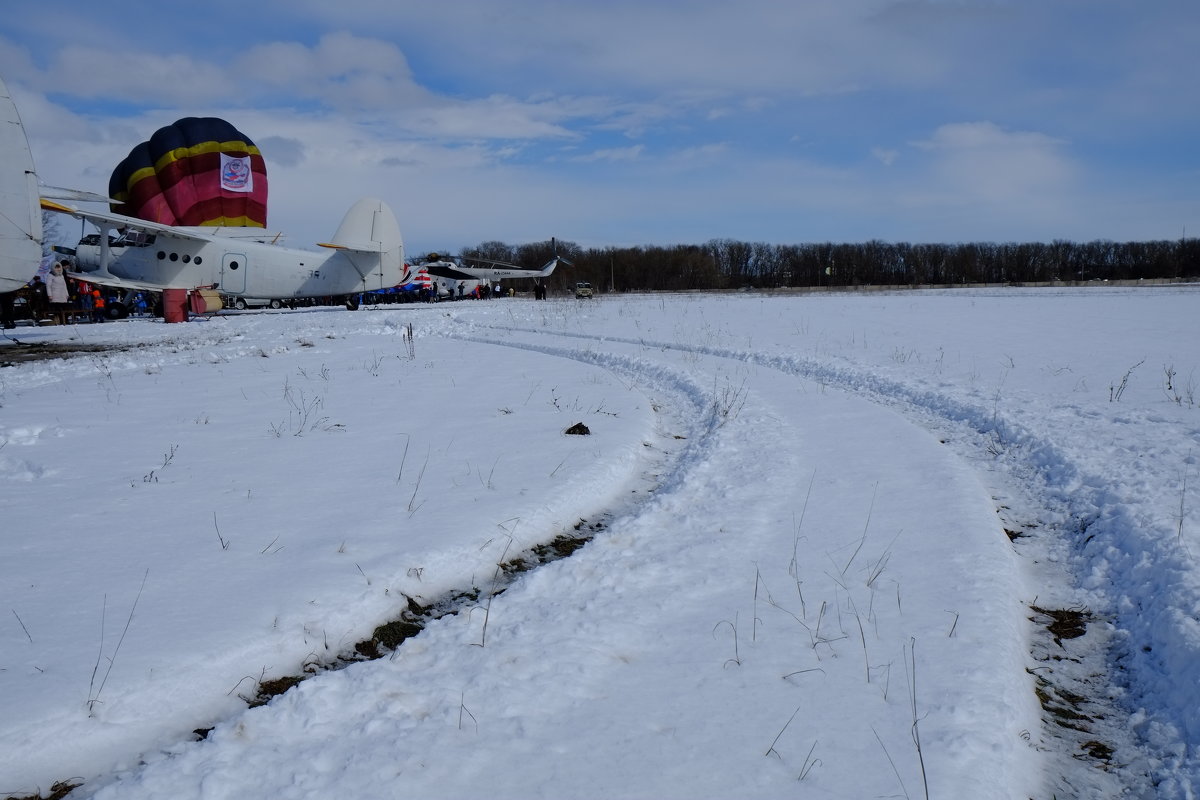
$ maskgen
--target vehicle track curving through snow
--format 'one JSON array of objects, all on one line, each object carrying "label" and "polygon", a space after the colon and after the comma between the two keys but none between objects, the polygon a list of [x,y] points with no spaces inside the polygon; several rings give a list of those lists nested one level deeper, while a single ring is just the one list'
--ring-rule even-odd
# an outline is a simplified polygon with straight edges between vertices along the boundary
[{"label": "vehicle track curving through snow", "polygon": [[[898,369],[923,354],[900,339],[890,369],[857,357],[867,335],[809,328],[799,304],[724,298],[676,301],[653,298],[618,303],[478,304],[340,316],[246,318],[187,329],[150,359],[84,361],[5,382],[9,429],[25,475],[48,463],[49,435],[75,442],[80,425],[10,424],[26,400],[53,396],[60,372],[72,398],[91,396],[106,418],[135,410],[145,425],[158,411],[140,398],[181,376],[215,373],[254,416],[279,407],[278,393],[321,392],[322,410],[352,433],[380,417],[351,417],[352,408],[447,383],[490,428],[515,426],[546,452],[528,476],[503,474],[519,457],[470,446],[453,426],[434,426],[410,456],[404,415],[345,452],[328,447],[330,462],[407,504],[407,515],[383,528],[366,513],[333,524],[371,529],[347,548],[317,541],[365,589],[343,597],[362,623],[402,596],[427,609],[446,595],[467,595],[453,613],[431,614],[420,633],[382,659],[319,675],[258,709],[229,712],[204,742],[145,753],[146,765],[90,782],[85,791],[103,797],[211,797],[225,789],[269,795],[288,785],[309,796],[352,792],[455,796],[486,785],[496,798],[578,789],[615,796],[779,796],[796,788],[836,796],[919,794],[988,797],[1125,794],[1187,796],[1170,780],[1171,762],[1146,763],[1106,657],[1125,648],[1111,606],[1080,583],[1075,535],[1110,542],[1113,517],[1094,519],[1105,484],[1079,460],[1078,445],[1005,410],[1000,392],[968,391]],[[361,628],[323,598],[320,610],[272,623],[264,645],[295,649],[298,616],[305,646],[354,647],[342,629]],[[252,548],[223,511],[220,529],[237,541],[231,554],[218,554],[209,524],[194,557],[261,570],[279,562],[268,536]],[[541,563],[540,552],[582,517],[598,530],[572,557],[494,578],[507,558]],[[209,494],[192,435],[150,491],[161,495],[177,483]],[[433,484],[479,504],[480,518],[448,517],[425,501]],[[754,326],[732,324],[731,308],[789,317],[761,347]],[[207,408],[183,409],[187,431],[210,436]],[[586,415],[595,437],[545,436]],[[404,323],[414,321],[418,337],[394,361]],[[139,607],[136,633],[161,606],[161,595]],[[935,379],[954,354],[940,350],[924,372]],[[271,453],[301,452],[302,439],[267,444]],[[281,527],[288,554],[298,552],[300,531]],[[367,561],[365,548],[386,540],[397,546]],[[352,372],[371,376],[338,391]],[[126,701],[115,695],[106,720]]]},{"label": "vehicle track curving through snow", "polygon": [[[980,406],[884,377],[872,371],[819,359],[643,337],[628,337],[490,323],[462,325],[469,333],[452,330],[449,335],[473,342],[495,342],[604,365],[620,361],[617,351],[687,354],[694,365],[698,358],[754,365],[869,399],[873,403],[896,410],[922,428],[936,433],[964,459],[1003,483],[996,500],[998,514],[1034,586],[1028,616],[1029,663],[1024,668],[1035,680],[1032,688],[1042,707],[1043,725],[1037,748],[1051,754],[1054,764],[1046,769],[1055,791],[1153,796],[1155,780],[1150,758],[1130,725],[1131,711],[1118,700],[1125,692],[1122,646],[1110,622],[1088,610],[1087,602],[1097,600],[1080,589],[1074,576],[1063,567],[1075,542],[1086,537],[1086,512],[1078,510],[1096,505],[1092,496],[1083,497],[1075,510],[1047,495],[1044,474],[1077,474],[1081,469],[1051,441]],[[571,340],[587,344],[571,351],[548,343]],[[1064,620],[1074,621],[1069,633],[1063,633]],[[1021,504],[1015,512],[1005,501]],[[646,375],[662,369],[643,368]],[[709,405],[721,402],[710,395]],[[1080,761],[1088,766],[1081,776]],[[1000,460],[1004,477],[997,475]]]},{"label": "vehicle track curving through snow", "polygon": [[[375,791],[379,775],[327,769],[321,753],[330,737],[364,758],[383,747],[405,793],[455,795],[486,781],[495,797],[526,797],[563,780],[611,796],[630,794],[623,775],[637,775],[644,796],[775,796],[802,773],[817,786],[855,784],[872,796],[927,782],[933,795],[952,790],[996,797],[996,787],[1035,786],[1037,709],[1024,668],[1025,645],[1009,607],[1019,588],[1019,570],[984,489],[944,446],[892,411],[775,368],[692,350],[504,330],[503,341],[464,328],[442,331],[474,350],[522,350],[549,360],[593,364],[654,400],[664,453],[654,491],[635,502],[614,505],[607,528],[573,556],[523,574],[487,608],[487,645],[480,641],[479,613],[436,618],[386,659],[326,673],[215,729],[203,747],[189,747],[99,790],[96,797],[148,797],[169,787],[175,797],[205,796],[192,776],[221,774],[245,793],[270,793],[283,773],[309,793]],[[490,771],[497,747],[520,760],[522,742],[562,740],[548,764],[558,780],[540,770]],[[465,758],[454,742],[473,719],[486,734],[486,759]],[[618,743],[623,765],[619,773],[590,755]],[[969,667],[949,681],[938,667],[946,658]],[[865,730],[870,749],[849,759],[837,755],[857,747]],[[249,769],[237,769],[223,754],[232,746]],[[460,698],[457,707],[429,705],[449,692]],[[961,569],[982,559],[996,564],[985,573]],[[817,741],[825,752],[818,771],[809,760]],[[980,731],[976,715],[1004,722]],[[912,729],[919,728],[924,750],[912,750]],[[681,652],[672,644],[679,635],[690,643]],[[715,756],[714,740],[728,745]]]}]

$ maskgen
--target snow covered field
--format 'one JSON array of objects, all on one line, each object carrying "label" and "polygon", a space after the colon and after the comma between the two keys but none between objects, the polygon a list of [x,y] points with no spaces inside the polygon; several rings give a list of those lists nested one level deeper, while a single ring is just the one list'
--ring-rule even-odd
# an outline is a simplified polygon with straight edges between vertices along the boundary
[{"label": "snow covered field", "polygon": [[[113,345],[112,349],[0,367],[0,797],[47,792],[55,782],[82,783],[71,798],[604,797],[1197,797],[1200,776],[1200,286],[1123,289],[630,296],[235,314],[173,326],[150,320],[12,331],[22,341]],[[393,620],[419,620],[425,629],[379,659],[347,663]],[[594,537],[569,557],[526,570],[555,538]],[[313,676],[258,708],[246,704],[280,678]]]}]

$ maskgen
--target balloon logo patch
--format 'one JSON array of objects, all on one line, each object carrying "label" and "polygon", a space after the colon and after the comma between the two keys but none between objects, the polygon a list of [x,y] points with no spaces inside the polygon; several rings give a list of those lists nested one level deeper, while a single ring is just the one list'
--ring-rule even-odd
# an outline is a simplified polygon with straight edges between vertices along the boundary
[{"label": "balloon logo patch", "polygon": [[249,192],[253,190],[253,174],[251,170],[249,157],[234,157],[221,153],[221,185],[225,190],[240,192]]}]

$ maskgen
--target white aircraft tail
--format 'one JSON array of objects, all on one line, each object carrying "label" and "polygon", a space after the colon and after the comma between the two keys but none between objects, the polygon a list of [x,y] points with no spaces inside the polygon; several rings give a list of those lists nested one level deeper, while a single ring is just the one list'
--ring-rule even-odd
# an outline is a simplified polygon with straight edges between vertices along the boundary
[{"label": "white aircraft tail", "polygon": [[370,288],[380,288],[397,284],[404,275],[404,253],[402,237],[394,213],[383,200],[372,198],[365,198],[355,203],[347,213],[332,240],[320,245],[347,252],[355,266],[367,263],[360,257],[367,253],[378,258],[378,269],[373,262],[361,273],[366,281],[366,272],[377,272],[380,284],[376,287],[372,279]]},{"label": "white aircraft tail", "polygon": [[531,277],[547,277],[552,274],[560,262],[566,264],[570,265],[569,261],[556,255],[539,271],[531,275]]},{"label": "white aircraft tail", "polygon": [[42,223],[36,174],[26,134],[14,103],[5,84],[0,79],[0,292],[14,291],[24,286],[39,269],[42,253]]},{"label": "white aircraft tail", "polygon": [[556,267],[561,263],[572,267],[572,262],[558,255],[556,238],[552,238],[551,241],[554,254],[552,258],[535,277],[546,277],[553,273]]}]

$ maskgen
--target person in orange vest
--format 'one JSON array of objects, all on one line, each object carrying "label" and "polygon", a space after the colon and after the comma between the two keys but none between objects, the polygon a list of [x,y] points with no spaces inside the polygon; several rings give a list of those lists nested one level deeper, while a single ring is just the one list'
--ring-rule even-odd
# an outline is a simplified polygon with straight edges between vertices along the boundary
[{"label": "person in orange vest", "polygon": [[104,298],[99,289],[93,289],[92,294],[92,317],[94,322],[103,322],[105,319],[105,311],[106,303]]}]

